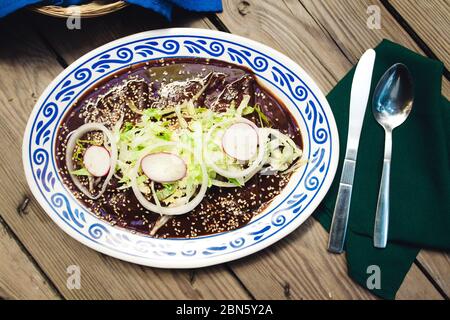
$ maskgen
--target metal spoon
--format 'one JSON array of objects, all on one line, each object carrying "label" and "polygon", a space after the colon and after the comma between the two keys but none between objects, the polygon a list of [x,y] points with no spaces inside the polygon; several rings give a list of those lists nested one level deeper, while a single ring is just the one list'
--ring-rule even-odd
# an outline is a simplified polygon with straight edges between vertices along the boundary
[{"label": "metal spoon", "polygon": [[407,67],[403,64],[397,63],[388,69],[378,83],[374,93],[372,108],[374,116],[377,121],[385,130],[385,144],[383,168],[378,198],[374,231],[374,246],[378,248],[385,248],[387,243],[389,212],[389,197],[390,171],[392,144],[392,133],[393,129],[402,124],[408,116],[411,110],[414,98],[413,81],[410,73]]}]

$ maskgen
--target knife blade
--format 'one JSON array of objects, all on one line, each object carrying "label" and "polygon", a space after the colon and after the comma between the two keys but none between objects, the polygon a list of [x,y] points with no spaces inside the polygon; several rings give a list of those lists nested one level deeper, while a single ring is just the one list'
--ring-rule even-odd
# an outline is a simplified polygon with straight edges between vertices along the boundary
[{"label": "knife blade", "polygon": [[347,146],[341,176],[338,193],[334,210],[328,245],[328,251],[335,253],[341,253],[343,250],[347,228],[353,183],[355,169],[360,136],[371,87],[373,69],[376,55],[374,49],[369,49],[363,55],[357,65],[353,78],[350,99],[349,123],[347,141]]}]

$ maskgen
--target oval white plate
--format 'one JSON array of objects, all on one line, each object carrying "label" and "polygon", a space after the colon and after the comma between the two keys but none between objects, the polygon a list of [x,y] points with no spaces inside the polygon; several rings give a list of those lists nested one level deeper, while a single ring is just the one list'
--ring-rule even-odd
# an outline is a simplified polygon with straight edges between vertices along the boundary
[{"label": "oval white plate", "polygon": [[[305,221],[309,217],[328,191],[336,170],[339,150],[338,137],[335,121],[326,99],[315,83],[302,68],[282,54],[264,45],[235,35],[203,29],[165,29],[141,33],[117,40],[96,49],[80,58],[61,73],[47,88],[34,107],[26,128],[23,144],[23,161],[27,179],[34,196],[56,224],[75,239],[96,250],[120,259],[149,266],[169,268],[190,268],[207,266],[240,258],[262,249],[286,236]],[[98,81],[131,64],[166,57],[194,57],[213,58],[245,66],[253,70],[263,84],[283,101],[298,121],[304,141],[304,153],[309,160],[308,164],[292,176],[288,185],[263,213],[257,216],[247,225],[235,231],[190,239],[155,239],[112,226],[89,213],[86,208],[79,204],[63,184],[57,171],[54,159],[55,136],[61,120],[75,100]]]}]

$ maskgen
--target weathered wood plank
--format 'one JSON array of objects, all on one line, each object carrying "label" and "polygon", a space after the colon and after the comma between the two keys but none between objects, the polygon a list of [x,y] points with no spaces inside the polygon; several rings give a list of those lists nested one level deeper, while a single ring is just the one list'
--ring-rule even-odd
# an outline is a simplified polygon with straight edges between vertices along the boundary
[{"label": "weathered wood plank", "polygon": [[[432,0],[422,1],[400,0],[389,0],[388,2],[393,6],[413,29],[417,34],[436,55],[442,62],[443,60],[448,70],[450,67],[450,56],[449,52],[450,34],[450,2],[445,0]],[[424,19],[424,14],[428,18]]]},{"label": "weathered wood plank", "polygon": [[[252,1],[224,0],[224,13],[217,15],[231,32],[245,36],[269,45],[286,54],[300,64],[318,83],[322,90],[328,92],[359,58],[366,48],[373,47],[384,38],[391,39],[417,51],[417,46],[387,12],[382,12],[384,28],[380,30],[369,30],[366,26],[366,9],[374,1],[301,1],[294,0],[276,1]],[[318,223],[312,220],[307,225],[301,227],[285,240],[264,252],[264,259],[250,258],[251,266],[244,262],[232,264],[236,273],[257,298],[283,297],[283,282],[289,283],[295,298],[329,298],[328,292],[334,298],[367,298],[368,294],[353,283],[346,275],[344,257],[330,255],[325,251],[327,235]],[[423,297],[440,298],[438,292],[419,270],[413,267],[398,294],[396,298],[408,298],[417,297],[423,293]],[[422,291],[417,290],[417,282],[422,283]],[[312,273],[317,273],[315,281],[311,281]]]},{"label": "weathered wood plank", "polygon": [[169,23],[166,19],[147,10],[135,6],[131,6],[110,15],[95,19],[90,19],[82,20],[80,30],[71,30],[67,29],[65,20],[61,19],[49,18],[41,15],[33,14],[31,18],[34,26],[42,35],[62,58],[69,64],[79,58],[84,54],[104,44],[117,39],[140,32],[158,29],[176,27],[188,27],[214,29],[214,27],[208,19],[194,13],[189,16],[182,16],[174,17],[173,23]]},{"label": "weathered wood plank", "polygon": [[332,255],[326,253],[327,234],[315,220],[310,219],[286,238],[258,254],[231,263],[231,267],[253,295],[258,299],[374,299],[373,295],[359,286],[347,276],[345,260],[345,255]]},{"label": "weathered wood plank", "polygon": [[422,266],[428,273],[428,274],[432,275],[433,279],[448,297],[450,292],[450,254],[428,250],[423,250],[419,256],[419,261]]},{"label": "weathered wood plank", "polygon": [[[352,64],[356,62],[364,51],[368,48],[376,46],[383,39],[387,39],[402,45],[414,51],[424,54],[420,48],[409,35],[387,11],[379,0],[374,1],[362,0],[355,1],[345,0],[342,3],[330,0],[315,1],[307,0],[287,0],[286,3],[290,6],[291,10],[295,7],[302,7],[310,13],[324,31],[333,41]],[[367,20],[369,16],[367,13],[367,7],[375,5],[380,9],[381,21],[381,29],[369,29],[367,26]],[[442,90],[443,94],[448,98],[450,97],[450,82],[443,78]]]},{"label": "weathered wood plank", "polygon": [[37,267],[33,263],[27,255],[18,244],[5,225],[0,221],[0,299],[59,299],[60,297],[56,291],[50,285]]},{"label": "weathered wood plank", "polygon": [[433,285],[419,268],[416,264],[413,264],[410,269],[405,278],[396,296],[396,300],[440,300],[445,299],[440,293]]},{"label": "weathered wood plank", "polygon": [[[328,254],[323,250],[323,254],[316,251],[327,247],[328,235],[315,220],[310,219],[285,239],[256,255],[231,263],[231,266],[252,294],[258,299],[374,299],[375,297],[350,279],[347,274],[345,259],[345,255],[336,255]],[[413,265],[401,289],[397,295],[397,299],[443,299],[432,286],[417,266]]]},{"label": "weathered wood plank", "polygon": [[[51,81],[62,69],[55,58],[43,44],[31,27],[27,25],[27,17],[16,14],[0,22],[0,37],[9,45],[0,50],[0,73],[7,76],[0,81],[0,133],[2,140],[0,147],[0,173],[2,177],[0,184],[0,199],[1,215],[17,236],[65,298],[106,299],[207,299],[250,298],[237,280],[222,266],[198,270],[194,281],[191,281],[191,274],[189,270],[180,271],[145,268],[102,255],[84,246],[67,235],[57,227],[33,199],[30,204],[27,215],[17,215],[16,208],[25,195],[31,197],[23,172],[21,161],[21,142],[26,122],[37,97]],[[67,277],[67,269],[68,265],[78,265],[81,270],[81,290],[69,290],[66,285]],[[143,22],[127,17],[127,24],[141,27]],[[105,43],[118,36],[113,34],[109,37],[105,36]],[[99,40],[103,36],[92,29],[85,32],[97,33]],[[155,15],[150,15],[145,18],[149,20],[155,19]],[[73,45],[81,46],[81,40]],[[100,26],[102,20],[95,20]],[[71,39],[62,39],[59,41],[68,41]],[[85,41],[91,41],[88,36]]]}]

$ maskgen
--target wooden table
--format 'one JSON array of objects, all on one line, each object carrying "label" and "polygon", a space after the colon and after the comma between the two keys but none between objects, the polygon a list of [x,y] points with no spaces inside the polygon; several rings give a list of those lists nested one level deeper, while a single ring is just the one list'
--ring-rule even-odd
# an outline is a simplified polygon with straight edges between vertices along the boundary
[{"label": "wooden table", "polygon": [[[81,55],[105,43],[140,31],[177,26],[217,29],[245,36],[266,44],[284,53],[296,61],[316,80],[323,91],[328,92],[359,58],[366,48],[375,46],[385,37],[430,57],[439,58],[449,69],[450,20],[449,0],[356,0],[223,0],[224,12],[216,15],[188,15],[178,14],[170,24],[162,18],[146,10],[131,7],[105,17],[82,21],[82,30],[71,31],[66,28],[66,21],[47,17],[26,11],[18,12],[0,21],[0,37],[2,44],[0,51],[0,135],[2,139],[0,152],[0,299],[30,298],[35,299],[334,299],[374,299],[375,297],[352,281],[347,275],[345,255],[330,255],[325,249],[328,235],[315,220],[311,219],[282,241],[252,256],[230,263],[197,270],[164,270],[138,266],[106,256],[84,246],[67,235],[55,225],[32,197],[24,176],[21,157],[21,143],[26,122],[37,98],[54,77]],[[397,295],[397,299],[447,299],[450,295],[450,255],[438,252],[422,251],[413,265]],[[81,269],[81,290],[70,290],[66,285],[69,265],[78,265]],[[376,5],[381,15],[381,29],[369,29],[366,23],[369,16],[367,10],[370,5]],[[448,98],[450,90],[447,71],[443,84],[443,91]],[[26,208],[22,204],[28,198],[29,202]]]}]

